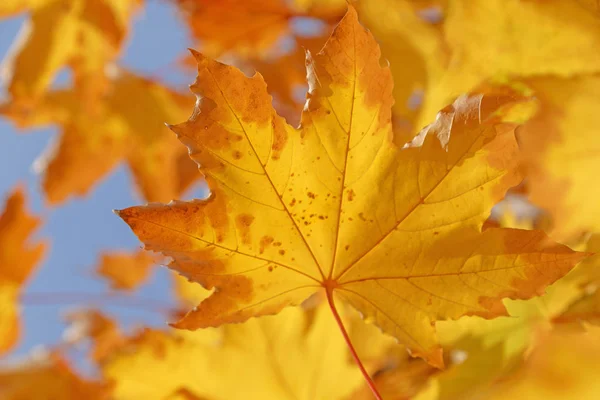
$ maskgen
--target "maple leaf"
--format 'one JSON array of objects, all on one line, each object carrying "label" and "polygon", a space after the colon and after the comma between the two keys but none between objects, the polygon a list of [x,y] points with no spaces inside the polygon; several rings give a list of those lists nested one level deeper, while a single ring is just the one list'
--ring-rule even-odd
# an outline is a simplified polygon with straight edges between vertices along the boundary
[{"label": "maple leaf", "polygon": [[215,2],[211,0],[175,0],[183,11],[192,34],[201,44],[203,51],[216,57],[226,53],[233,52],[238,55],[254,57],[268,53],[276,43],[286,36],[292,35],[290,21],[295,17],[307,16],[319,18],[336,20],[342,15],[346,5],[345,1],[330,1],[325,4],[313,1],[300,2],[277,0],[228,0]]},{"label": "maple leaf", "polygon": [[392,81],[389,69],[381,66],[379,49],[372,36],[358,22],[356,13],[351,7],[321,52],[307,58],[309,89],[299,131],[290,127],[274,112],[262,76],[246,77],[240,71],[195,53],[198,63],[198,77],[191,90],[200,98],[190,120],[172,128],[205,174],[212,193],[209,199],[134,207],[116,212],[125,220],[147,248],[174,258],[169,267],[215,292],[174,326],[188,330],[242,321],[254,316],[277,313],[285,306],[299,304],[317,290],[324,290],[333,308],[333,293],[350,302],[359,311],[434,365],[443,365],[432,322],[471,314],[489,318],[506,314],[502,298],[528,298],[539,294],[586,255],[549,243],[543,232],[506,229],[480,230],[492,207],[520,178],[516,167],[514,125],[500,123],[499,116],[509,100],[501,98],[463,97],[447,108],[406,147],[394,143],[390,118]]},{"label": "maple leaf", "polygon": [[112,252],[103,254],[96,269],[98,274],[109,280],[113,289],[126,290],[134,290],[146,281],[149,276],[152,266],[159,262],[160,260],[146,252],[139,250],[134,252]]},{"label": "maple leaf", "polygon": [[362,379],[358,370],[351,364],[345,343],[340,335],[330,335],[337,327],[329,314],[328,308],[324,305],[310,312],[297,308],[284,310],[280,315],[250,320],[242,324],[231,324],[218,329],[210,329],[194,332],[175,331],[169,332],[148,331],[133,339],[101,365],[104,376],[115,383],[114,399],[142,398],[147,399],[161,399],[184,390],[195,398],[220,399],[278,399],[283,400],[344,399],[360,386]]},{"label": "maple leaf", "polygon": [[471,91],[489,80],[504,82],[515,78],[553,75],[563,77],[600,72],[600,58],[595,56],[600,50],[600,21],[595,13],[575,1],[553,0],[544,1],[528,0],[448,0],[441,3],[439,18],[433,21],[423,16],[410,0],[385,0],[376,2],[357,2],[361,17],[381,42],[384,56],[390,59],[391,69],[396,82],[395,97],[396,101],[395,112],[414,132],[433,118],[437,111],[462,93]]},{"label": "maple leaf", "polygon": [[15,345],[19,336],[19,308],[17,302],[23,286],[41,260],[46,250],[46,244],[42,242],[32,243],[28,240],[33,232],[37,230],[40,223],[40,219],[29,214],[25,208],[25,193],[20,189],[16,189],[7,199],[4,211],[0,218],[0,354],[7,351]]},{"label": "maple leaf", "polygon": [[193,282],[178,274],[172,274],[173,282],[173,291],[178,300],[187,308],[192,307],[201,302],[211,295],[211,291],[205,289],[201,286]]},{"label": "maple leaf", "polygon": [[[320,49],[333,28],[333,23],[338,21],[346,7],[346,1],[285,1],[277,0],[265,2],[247,1],[209,2],[189,0],[180,0],[179,3],[195,36],[199,41],[198,46],[204,54],[214,57],[222,57],[224,52],[229,62],[246,72],[252,73],[257,70],[261,72],[274,98],[274,107],[291,125],[297,125],[302,107],[302,98],[306,85],[304,59],[306,49],[316,50]],[[322,24],[320,28],[314,29],[310,36],[305,36],[299,31],[292,29],[293,20],[297,17],[318,19]],[[192,57],[183,57],[182,66],[196,68],[196,60]],[[266,25],[261,29],[254,29],[259,25]]]},{"label": "maple leaf", "polygon": [[37,1],[17,0],[5,0],[0,7],[0,17],[11,16],[22,11],[29,11],[31,16],[20,32],[19,37],[1,67],[8,78],[8,90],[14,101],[23,104],[30,104],[38,99],[47,89],[61,68],[68,66],[73,69],[75,81],[96,87],[93,91],[101,91],[105,65],[116,59],[125,39],[130,19],[140,4],[141,0],[41,0]]},{"label": "maple leaf", "polygon": [[[238,61],[238,67],[243,70],[259,71],[265,80],[270,93],[273,97],[273,104],[279,115],[283,116],[290,125],[298,126],[299,117],[303,104],[298,99],[299,90],[306,91],[306,71],[303,62],[307,51],[320,50],[330,32],[327,32],[327,36],[323,35],[312,38],[296,38],[294,50],[282,55],[244,60]],[[197,64],[194,58],[194,68]],[[280,71],[285,71],[284,75]]]},{"label": "maple leaf", "polygon": [[58,90],[46,94],[33,110],[14,103],[7,103],[0,107],[0,113],[13,120],[20,128],[57,124],[63,129],[58,141],[39,159],[37,167],[44,172],[43,187],[47,200],[52,204],[59,204],[74,195],[84,195],[100,179],[110,172],[119,162],[126,161],[130,168],[138,188],[147,201],[167,201],[176,198],[200,176],[194,163],[190,161],[185,150],[164,126],[164,121],[172,121],[184,118],[186,106],[191,104],[190,99],[160,84],[123,70],[111,83],[111,88],[105,96],[93,101],[81,102],[77,88]]},{"label": "maple leaf", "polygon": [[4,400],[37,399],[68,400],[78,400],[82,399],[97,400],[107,400],[111,397],[109,387],[105,384],[83,379],[75,374],[65,360],[57,354],[51,353],[35,357],[13,366],[7,364],[0,369],[0,397]]},{"label": "maple leaf", "polygon": [[533,90],[540,104],[539,110],[535,117],[519,129],[518,133],[522,149],[522,159],[530,179],[527,185],[531,201],[549,212],[553,220],[552,236],[564,240],[572,239],[583,233],[600,231],[600,208],[595,200],[600,196],[600,189],[596,186],[597,177],[594,172],[598,163],[595,154],[598,144],[597,138],[598,132],[597,125],[600,120],[596,111],[599,104],[596,93],[600,88],[600,76],[583,76],[570,79],[542,78],[527,80],[526,84]]}]

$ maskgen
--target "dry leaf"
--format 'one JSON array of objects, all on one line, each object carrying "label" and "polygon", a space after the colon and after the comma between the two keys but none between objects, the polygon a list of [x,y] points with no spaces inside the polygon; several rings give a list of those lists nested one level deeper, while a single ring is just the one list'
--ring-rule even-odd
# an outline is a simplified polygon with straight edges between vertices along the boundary
[{"label": "dry leaf", "polygon": [[206,175],[212,194],[209,199],[129,208],[118,212],[150,250],[159,251],[175,260],[169,267],[208,288],[219,289],[174,326],[192,329],[243,321],[253,316],[277,313],[285,306],[299,304],[318,289],[341,296],[381,327],[435,366],[443,365],[432,322],[471,314],[491,318],[506,314],[502,298],[530,298],[570,270],[585,255],[551,243],[542,232],[501,229],[480,230],[492,207],[519,178],[515,164],[516,145],[511,124],[501,124],[497,115],[508,99],[484,99],[480,96],[462,97],[439,114],[435,123],[425,128],[406,149],[393,144],[390,119],[392,81],[389,69],[380,66],[379,51],[373,37],[358,24],[355,11],[351,8],[321,52],[307,61],[310,90],[299,132],[274,113],[262,76],[246,77],[240,71],[197,54],[199,76],[191,89],[201,98],[190,121],[173,128]]}]

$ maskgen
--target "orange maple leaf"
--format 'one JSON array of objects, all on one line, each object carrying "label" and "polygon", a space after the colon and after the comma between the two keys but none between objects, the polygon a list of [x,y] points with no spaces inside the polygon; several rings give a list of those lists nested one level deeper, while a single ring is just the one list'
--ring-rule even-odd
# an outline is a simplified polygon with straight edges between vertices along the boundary
[{"label": "orange maple leaf", "polygon": [[14,103],[0,104],[0,113],[14,121],[20,128],[57,124],[63,128],[57,143],[38,161],[37,167],[44,173],[42,186],[50,204],[59,204],[74,195],[84,195],[103,177],[107,174],[121,161],[127,161],[138,188],[147,201],[167,201],[176,198],[200,176],[194,163],[190,161],[185,150],[164,126],[164,121],[174,121],[185,116],[187,107],[192,103],[191,99],[147,78],[140,77],[126,71],[121,71],[111,82],[110,89],[105,96],[82,102],[78,88],[57,90],[47,93],[33,110]]},{"label": "orange maple leaf", "polygon": [[216,57],[225,53],[233,52],[238,55],[254,57],[267,54],[276,43],[286,36],[293,36],[290,21],[296,17],[308,17],[336,20],[340,17],[345,6],[345,1],[333,1],[323,4],[313,1],[257,0],[175,0],[181,8],[193,35],[201,44],[203,51]]},{"label": "orange maple leaf", "polygon": [[46,250],[46,244],[42,242],[30,243],[29,239],[32,233],[38,229],[40,223],[40,219],[29,214],[25,209],[25,194],[21,189],[17,189],[7,199],[4,211],[0,218],[0,354],[7,351],[15,345],[18,339],[20,329],[18,299],[22,287],[40,262]]},{"label": "orange maple leaf", "polygon": [[440,367],[443,361],[433,322],[475,314],[489,319],[506,313],[502,298],[528,298],[542,293],[545,287],[569,271],[584,255],[550,242],[543,232],[509,229],[481,229],[493,206],[521,179],[516,167],[514,125],[501,123],[500,116],[509,102],[507,98],[464,96],[438,114],[437,119],[406,146],[394,142],[391,123],[392,79],[388,67],[381,67],[379,48],[372,35],[359,24],[356,13],[351,7],[319,54],[307,56],[309,91],[298,131],[285,123],[271,107],[271,98],[259,73],[250,79],[238,70],[194,52],[198,65],[198,78],[191,88],[199,99],[190,120],[172,128],[205,174],[212,193],[209,199],[134,207],[117,212],[148,248],[174,258],[169,267],[208,288],[216,288],[213,294],[173,326],[180,328],[195,329],[242,321],[254,316],[276,313],[286,306],[299,304],[316,291],[324,291],[335,315],[334,294],[348,301],[364,315],[408,346],[413,353]]},{"label": "orange maple leaf", "polygon": [[107,252],[102,255],[96,269],[97,273],[107,279],[110,283],[113,289],[126,290],[131,290],[135,289],[145,282],[149,276],[152,266],[159,262],[159,258],[155,257],[148,253],[139,250],[134,252]]}]

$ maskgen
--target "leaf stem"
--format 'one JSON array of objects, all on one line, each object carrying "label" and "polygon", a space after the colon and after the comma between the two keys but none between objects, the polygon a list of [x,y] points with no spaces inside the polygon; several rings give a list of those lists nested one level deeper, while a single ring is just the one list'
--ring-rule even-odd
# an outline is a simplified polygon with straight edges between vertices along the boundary
[{"label": "leaf stem", "polygon": [[339,328],[342,334],[353,357],[374,396],[378,400],[383,400],[369,374],[366,370],[355,349],[346,330],[339,314],[335,305],[333,297],[333,290],[329,288],[326,288],[327,300],[334,317]]}]

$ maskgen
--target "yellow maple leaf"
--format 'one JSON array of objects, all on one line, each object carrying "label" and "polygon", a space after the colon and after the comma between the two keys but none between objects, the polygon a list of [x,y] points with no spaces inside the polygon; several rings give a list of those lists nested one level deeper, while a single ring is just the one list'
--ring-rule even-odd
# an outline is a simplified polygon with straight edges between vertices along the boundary
[{"label": "yellow maple leaf", "polygon": [[43,354],[15,365],[6,365],[0,368],[0,399],[5,400],[21,400],[25,399],[54,400],[107,400],[111,398],[109,387],[105,384],[93,381],[86,380],[76,375],[66,361],[57,354]]},{"label": "yellow maple leaf", "polygon": [[[296,38],[295,48],[288,53],[283,55],[259,58],[252,58],[238,62],[241,70],[259,71],[265,80],[270,93],[273,97],[273,104],[279,115],[283,116],[290,125],[297,126],[299,122],[299,118],[303,103],[298,100],[298,91],[306,88],[306,72],[304,65],[305,51],[320,50],[330,32],[326,35],[322,35],[312,38]],[[195,68],[197,64],[193,58]]]},{"label": "yellow maple leaf", "polygon": [[[600,58],[596,56],[600,51],[600,21],[596,13],[581,4],[588,1],[552,0],[545,1],[525,0],[446,0],[441,8],[439,21],[432,22],[418,13],[409,0],[386,0],[375,2],[357,2],[365,23],[381,41],[384,55],[390,59],[392,72],[396,81],[407,83],[396,89],[396,112],[407,120],[413,130],[418,130],[428,122],[440,108],[462,93],[470,91],[487,81],[550,75],[569,77],[579,74],[596,73],[600,71]],[[422,98],[418,112],[407,107],[415,88]]]},{"label": "yellow maple leaf", "polygon": [[75,80],[97,88],[89,90],[100,91],[105,68],[108,63],[115,60],[123,44],[131,17],[140,4],[141,0],[4,0],[0,6],[0,17],[12,15],[19,12],[29,11],[31,16],[22,29],[9,55],[2,64],[3,74],[7,75],[9,92],[15,102],[28,105],[35,102],[46,91],[61,68],[68,66],[73,69]]},{"label": "yellow maple leaf", "polygon": [[393,86],[389,69],[380,65],[380,51],[373,37],[358,22],[356,12],[351,7],[321,52],[307,58],[309,89],[299,131],[289,126],[274,111],[261,75],[248,78],[238,70],[195,53],[198,63],[198,77],[191,90],[199,97],[194,113],[186,123],[172,127],[206,175],[212,193],[210,199],[132,207],[118,212],[148,248],[174,258],[169,267],[215,292],[174,326],[188,330],[242,321],[252,316],[276,313],[286,306],[298,304],[316,291],[324,290],[333,308],[333,293],[354,305],[362,314],[433,364],[442,366],[442,358],[432,322],[471,314],[489,318],[506,314],[502,298],[528,298],[542,293],[543,289],[571,269],[585,255],[551,243],[542,232],[505,229],[480,230],[492,207],[520,178],[516,167],[514,125],[501,123],[499,117],[509,99],[466,95],[447,108],[405,148],[394,143],[390,119]]},{"label": "yellow maple leaf", "polygon": [[0,107],[0,112],[12,120],[21,128],[57,124],[63,129],[58,141],[38,162],[37,167],[44,173],[43,186],[48,201],[52,204],[62,203],[70,196],[84,194],[121,161],[126,161],[130,168],[138,188],[147,201],[167,201],[176,198],[200,176],[195,165],[188,158],[185,150],[164,126],[164,121],[174,121],[184,117],[186,108],[192,100],[150,79],[140,77],[123,70],[112,82],[110,89],[106,95],[92,101],[81,102],[77,88],[53,91],[45,95],[33,110],[14,103],[7,103]]},{"label": "yellow maple leaf", "polygon": [[4,211],[0,218],[0,354],[12,348],[18,340],[20,331],[18,299],[21,289],[41,260],[47,247],[44,242],[31,243],[29,239],[33,232],[37,230],[40,223],[40,219],[29,214],[25,208],[25,195],[21,189],[16,189],[7,200]]},{"label": "yellow maple leaf", "polygon": [[162,399],[186,392],[195,398],[228,399],[327,400],[344,399],[360,386],[362,379],[360,373],[352,364],[344,341],[341,336],[330,334],[337,328],[329,313],[328,308],[324,305],[309,313],[299,308],[285,310],[280,315],[250,320],[242,324],[227,325],[219,329],[209,329],[193,332],[176,331],[167,333],[155,331],[147,331],[113,354],[102,366],[104,376],[115,383],[114,399]]}]

